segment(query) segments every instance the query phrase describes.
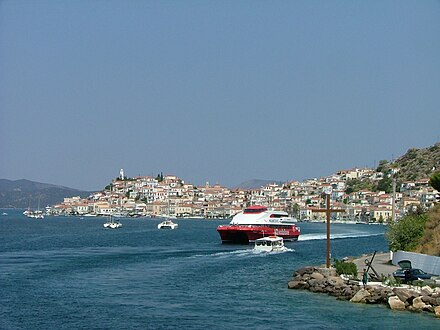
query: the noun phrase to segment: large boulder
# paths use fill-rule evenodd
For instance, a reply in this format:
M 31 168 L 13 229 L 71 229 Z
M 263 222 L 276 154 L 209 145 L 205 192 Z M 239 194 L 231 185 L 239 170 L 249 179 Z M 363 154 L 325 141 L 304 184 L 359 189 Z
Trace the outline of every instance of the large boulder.
M 367 297 L 369 297 L 371 294 L 366 289 L 362 288 L 350 299 L 350 302 L 358 303 L 363 302 L 365 302 Z
M 341 286 L 345 285 L 346 282 L 340 277 L 338 276 L 329 276 L 327 279 L 328 284 L 334 286 Z
M 394 294 L 403 302 L 409 305 L 411 305 L 414 298 L 419 297 L 421 294 L 417 291 L 411 289 L 405 288 L 394 288 L 393 291 Z
M 355 291 L 351 286 L 346 286 L 341 292 L 341 296 L 345 298 L 346 300 L 348 297 L 348 300 L 352 298 L 358 290 Z
M 291 289 L 305 289 L 309 287 L 308 283 L 304 281 L 298 280 L 288 281 L 288 288 Z
M 428 296 L 433 294 L 434 292 L 434 291 L 431 287 L 427 286 L 423 286 L 425 287 L 422 287 L 421 291 L 421 295 Z
M 438 318 L 440 318 L 440 306 L 436 306 L 434 309 L 435 316 Z
M 424 295 L 420 297 L 425 304 L 428 304 L 432 306 L 436 306 L 440 304 L 437 304 L 437 300 L 431 296 L 427 295 Z
M 305 267 L 301 268 L 294 272 L 294 277 L 297 276 L 304 276 L 306 274 L 311 274 L 316 271 L 316 267 L 310 266 Z
M 421 296 L 413 299 L 412 305 L 414 309 L 422 311 L 423 310 L 428 310 L 426 309 L 433 307 L 424 303 Z
M 388 293 L 387 288 L 377 287 L 369 287 L 368 289 L 370 293 L 370 296 L 365 299 L 365 302 L 369 304 L 373 304 L 386 303 L 388 300 Z
M 310 276 L 312 278 L 316 280 L 319 280 L 320 281 L 324 279 L 324 275 L 320 274 L 322 273 L 317 272 L 313 272 Z
M 311 287 L 318 287 L 318 286 L 322 288 L 326 287 L 326 283 L 325 279 L 317 279 L 311 278 L 308 282 Z
M 392 296 L 388 298 L 388 303 L 391 309 L 394 310 L 405 310 L 405 302 L 401 301 L 398 296 Z

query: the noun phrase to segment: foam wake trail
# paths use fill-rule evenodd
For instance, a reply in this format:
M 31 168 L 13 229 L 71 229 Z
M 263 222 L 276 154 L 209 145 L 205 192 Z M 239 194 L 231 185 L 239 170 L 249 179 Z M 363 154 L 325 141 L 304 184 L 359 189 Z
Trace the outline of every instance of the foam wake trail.
M 205 255 L 199 254 L 188 257 L 191 258 L 218 258 L 218 259 L 234 257 L 246 257 L 258 255 L 266 255 L 282 253 L 290 252 L 294 252 L 295 250 L 290 248 L 286 248 L 286 250 L 282 251 L 267 252 L 261 251 L 255 251 L 252 248 L 250 249 L 235 250 L 233 251 L 219 252 Z
M 330 239 L 337 239 L 352 238 L 367 237 L 384 235 L 378 233 L 374 234 L 368 233 L 346 233 L 342 234 L 332 234 L 330 235 Z M 322 240 L 326 239 L 326 233 L 321 233 L 319 234 L 304 234 L 299 236 L 298 241 Z

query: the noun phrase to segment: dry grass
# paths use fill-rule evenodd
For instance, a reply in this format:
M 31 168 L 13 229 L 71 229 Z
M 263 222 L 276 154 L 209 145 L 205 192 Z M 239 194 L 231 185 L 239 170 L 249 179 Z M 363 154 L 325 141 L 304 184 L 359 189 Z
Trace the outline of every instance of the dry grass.
M 431 210 L 428 214 L 428 220 L 426 224 L 424 234 L 422 238 L 419 246 L 417 247 L 416 252 L 436 256 L 440 256 L 440 204 Z

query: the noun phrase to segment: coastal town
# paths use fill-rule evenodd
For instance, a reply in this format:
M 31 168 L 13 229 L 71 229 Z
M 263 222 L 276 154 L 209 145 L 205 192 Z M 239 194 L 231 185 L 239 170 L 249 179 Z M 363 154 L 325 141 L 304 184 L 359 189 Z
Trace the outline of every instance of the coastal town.
M 391 177 L 394 173 L 386 174 L 369 168 L 354 168 L 347 170 L 340 170 L 330 176 L 299 181 L 290 181 L 283 184 L 273 183 L 252 189 L 230 189 L 219 184 L 196 186 L 174 175 L 143 176 L 127 177 L 122 168 L 117 176 L 104 190 L 90 194 L 89 198 L 74 197 L 64 198 L 63 203 L 48 207 L 46 212 L 51 215 L 107 216 L 156 217 L 163 216 L 181 218 L 230 218 L 250 205 L 264 205 L 274 210 L 284 210 L 299 221 L 324 221 L 325 213 L 312 212 L 316 207 L 321 207 L 326 203 L 322 193 L 330 194 L 332 206 L 346 211 L 333 214 L 331 220 L 367 223 L 385 223 L 393 219 L 398 219 L 410 212 L 419 209 L 427 210 L 433 207 L 434 203 L 439 197 L 439 193 L 429 185 L 429 178 L 402 182 L 397 187 L 394 180 L 392 191 L 362 189 L 358 190 L 348 189 L 353 181 L 379 182 L 387 175 Z

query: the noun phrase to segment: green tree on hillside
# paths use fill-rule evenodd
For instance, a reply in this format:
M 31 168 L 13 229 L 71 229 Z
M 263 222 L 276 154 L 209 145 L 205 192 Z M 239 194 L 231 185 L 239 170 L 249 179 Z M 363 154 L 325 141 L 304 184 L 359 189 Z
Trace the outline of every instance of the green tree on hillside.
M 379 164 L 376 170 L 378 172 L 386 173 L 388 170 L 389 166 L 389 162 L 386 160 L 383 160 L 379 161 Z
M 436 172 L 430 177 L 430 181 L 429 182 L 432 187 L 436 190 L 440 192 L 440 172 Z
M 385 236 L 388 241 L 390 250 L 393 251 L 401 250 L 406 251 L 414 251 L 419 244 L 424 233 L 425 225 L 428 219 L 427 214 L 411 214 L 404 217 L 398 222 L 391 222 L 388 227 L 388 230 Z
M 385 193 L 389 193 L 392 192 L 392 178 L 388 176 L 384 176 L 382 180 L 380 180 L 377 186 L 377 191 L 385 191 Z
M 363 179 L 365 180 L 357 179 L 351 179 L 347 181 L 345 193 L 348 194 L 352 194 L 350 193 L 355 192 L 366 189 L 367 190 L 371 190 L 374 188 L 373 185 L 369 179 Z

